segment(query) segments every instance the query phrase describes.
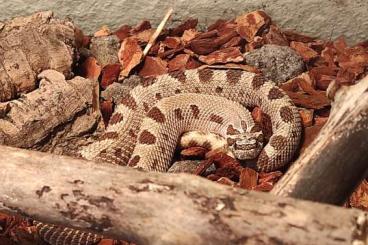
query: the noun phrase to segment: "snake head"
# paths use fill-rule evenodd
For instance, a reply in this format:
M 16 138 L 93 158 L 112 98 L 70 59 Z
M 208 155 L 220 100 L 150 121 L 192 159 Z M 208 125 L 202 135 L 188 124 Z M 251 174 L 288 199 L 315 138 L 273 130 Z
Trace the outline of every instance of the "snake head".
M 227 141 L 229 148 L 233 153 L 236 158 L 240 160 L 245 160 L 254 159 L 258 156 L 261 151 L 263 147 L 263 136 L 262 132 L 245 132 L 240 134 L 230 135 L 227 137 Z

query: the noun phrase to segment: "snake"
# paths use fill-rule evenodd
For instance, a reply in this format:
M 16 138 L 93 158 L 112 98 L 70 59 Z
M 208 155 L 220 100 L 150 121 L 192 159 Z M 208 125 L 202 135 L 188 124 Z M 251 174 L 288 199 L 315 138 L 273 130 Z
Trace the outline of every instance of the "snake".
M 224 137 L 233 155 L 240 160 L 254 159 L 256 170 L 267 172 L 281 168 L 291 161 L 299 145 L 302 130 L 300 116 L 297 108 L 287 94 L 278 87 L 271 81 L 266 80 L 262 75 L 235 69 L 222 70 L 206 68 L 172 72 L 154 77 L 145 78 L 119 101 L 105 131 L 97 141 L 84 147 L 79 153 L 82 158 L 98 162 L 104 162 L 138 168 L 148 171 L 166 172 L 171 165 L 171 161 L 177 144 L 181 135 L 187 131 L 196 130 L 208 133 L 214 133 Z M 64 244 L 88 245 L 96 243 L 101 237 L 85 232 L 82 237 L 80 231 L 69 228 L 58 228 L 37 221 L 36 225 L 43 240 L 53 245 Z M 251 113 L 245 108 L 253 108 L 257 106 L 261 108 L 263 114 L 272 121 L 272 134 L 266 143 L 263 136 L 260 125 L 252 120 Z M 71 241 L 72 237 L 76 242 L 67 244 L 66 240 Z

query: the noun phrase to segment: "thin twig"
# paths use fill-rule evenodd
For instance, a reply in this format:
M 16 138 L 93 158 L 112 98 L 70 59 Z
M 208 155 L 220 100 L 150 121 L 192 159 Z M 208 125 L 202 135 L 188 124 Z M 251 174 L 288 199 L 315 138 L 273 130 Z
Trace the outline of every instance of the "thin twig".
M 156 30 L 150 38 L 150 39 L 148 43 L 143 52 L 142 60 L 145 56 L 146 56 L 151 48 L 155 42 L 155 41 L 159 35 L 162 31 L 166 23 L 170 17 L 173 11 L 173 10 L 171 7 L 167 12 L 163 19 L 159 25 Z

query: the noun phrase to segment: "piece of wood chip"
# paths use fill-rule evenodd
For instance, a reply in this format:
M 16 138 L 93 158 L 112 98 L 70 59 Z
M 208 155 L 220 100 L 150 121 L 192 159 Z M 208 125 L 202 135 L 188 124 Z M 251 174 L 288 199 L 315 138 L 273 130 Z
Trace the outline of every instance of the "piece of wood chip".
M 314 110 L 313 109 L 309 109 L 299 108 L 299 113 L 301 118 L 302 124 L 304 127 L 308 127 L 313 125 L 314 114 Z
M 258 179 L 258 174 L 255 170 L 248 168 L 242 168 L 240 172 L 239 183 L 239 187 L 245 189 L 252 190 L 256 185 L 257 187 Z
M 228 47 L 230 48 L 221 49 L 213 52 L 208 55 L 203 55 L 199 56 L 199 60 L 205 63 L 210 65 L 218 63 L 238 62 L 242 62 L 244 59 L 242 54 L 240 51 L 239 47 Z
M 141 61 L 143 54 L 141 47 L 139 45 L 137 40 L 133 38 L 126 38 L 122 43 L 120 49 L 118 53 L 119 60 L 122 66 L 122 69 L 119 76 L 119 79 L 123 79 L 123 78 L 128 76 L 131 70 L 138 65 Z
M 144 61 L 143 67 L 142 68 L 139 72 L 139 75 L 145 77 L 152 77 L 164 74 L 168 72 L 167 63 L 167 62 L 158 57 L 155 57 L 147 56 Z
M 249 42 L 252 42 L 257 33 L 262 29 L 260 28 L 267 28 L 271 21 L 271 19 L 264 11 L 258 10 L 236 17 L 235 22 L 237 25 L 236 31 L 238 32 L 240 36 Z
M 172 71 L 183 70 L 185 69 L 187 64 L 190 57 L 190 55 L 188 54 L 180 54 L 176 56 L 173 59 L 168 62 L 168 71 L 170 72 Z
M 309 47 L 304 43 L 302 42 L 297 42 L 293 41 L 290 43 L 290 47 L 294 49 L 303 59 L 305 62 L 309 62 L 309 61 L 318 57 L 319 56 L 317 52 Z
M 205 148 L 200 146 L 195 146 L 191 147 L 181 150 L 180 154 L 182 158 L 187 159 L 191 159 L 196 158 L 201 159 L 199 158 L 204 158 L 206 153 L 208 152 L 208 149 Z
M 187 30 L 191 29 L 195 29 L 198 23 L 198 19 L 190 18 L 183 23 L 176 27 L 170 31 L 170 35 L 175 36 L 179 36 L 183 35 L 183 33 Z
M 118 78 L 120 73 L 121 65 L 119 64 L 107 64 L 102 70 L 102 75 L 100 84 L 103 89 L 105 89 L 111 84 L 118 81 Z
M 105 26 L 102 26 L 100 30 L 94 33 L 94 37 L 99 37 L 108 36 L 112 33 L 111 32 L 108 26 L 104 25 Z
M 101 112 L 105 127 L 107 127 L 108 123 L 113 112 L 113 102 L 110 100 L 105 100 L 107 101 L 102 101 L 100 104 Z
M 79 69 L 80 75 L 93 81 L 97 81 L 101 73 L 101 67 L 97 62 L 96 58 L 95 58 L 91 56 L 87 58 L 86 59 L 82 64 Z

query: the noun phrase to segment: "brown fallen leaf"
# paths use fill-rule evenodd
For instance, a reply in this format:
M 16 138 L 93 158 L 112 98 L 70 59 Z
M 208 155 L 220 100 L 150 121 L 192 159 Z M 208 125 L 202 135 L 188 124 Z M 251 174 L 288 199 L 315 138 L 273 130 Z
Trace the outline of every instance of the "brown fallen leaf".
M 180 54 L 176 56 L 174 58 L 168 62 L 168 71 L 171 72 L 171 71 L 184 70 L 187 64 L 190 57 L 190 55 L 188 54 Z
M 239 187 L 245 189 L 252 190 L 256 185 L 257 187 L 258 179 L 258 174 L 255 170 L 248 168 L 242 168 L 240 172 L 239 183 Z
M 271 19 L 264 11 L 258 10 L 236 17 L 235 22 L 237 25 L 236 31 L 238 32 L 240 36 L 249 42 L 252 42 L 257 33 L 263 28 L 267 28 L 271 22 Z
M 263 37 L 265 43 L 268 44 L 273 44 L 281 46 L 289 46 L 289 42 L 285 36 L 277 26 L 273 25 L 271 25 L 269 30 L 268 33 L 264 34 Z
M 183 35 L 183 33 L 187 30 L 191 29 L 195 29 L 198 23 L 198 19 L 190 18 L 183 23 L 176 27 L 170 31 L 170 35 L 175 36 L 179 36 Z
M 111 84 L 118 81 L 121 65 L 119 64 L 107 64 L 102 70 L 102 76 L 100 84 L 103 89 L 105 89 Z
M 294 49 L 303 59 L 305 62 L 309 62 L 309 61 L 318 57 L 319 56 L 318 53 L 309 47 L 304 43 L 302 42 L 297 42 L 293 41 L 290 43 L 290 47 Z
M 203 55 L 199 56 L 199 60 L 207 64 L 211 65 L 217 63 L 239 62 L 241 62 L 244 60 L 242 53 L 240 51 L 239 47 L 228 47 L 230 48 L 221 49 L 213 52 L 208 55 Z
M 168 69 L 167 68 L 167 62 L 158 57 L 155 57 L 147 56 L 144 61 L 144 62 L 142 69 L 139 71 L 139 75 L 143 77 L 149 77 L 161 75 L 167 73 Z
M 138 43 L 136 39 L 132 38 L 126 38 L 122 43 L 120 49 L 118 53 L 119 60 L 122 66 L 122 69 L 120 73 L 120 78 L 123 78 L 129 75 L 130 71 L 140 63 L 143 53 L 141 48 Z
M 79 70 L 80 75 L 85 78 L 87 78 L 93 81 L 97 81 L 101 73 L 101 67 L 97 62 L 97 61 L 94 57 L 90 56 L 83 62 Z
M 130 36 L 131 31 L 132 27 L 128 25 L 124 25 L 120 27 L 118 27 L 120 28 L 116 30 L 113 34 L 114 34 L 118 37 L 120 41 L 122 41 L 126 38 Z

